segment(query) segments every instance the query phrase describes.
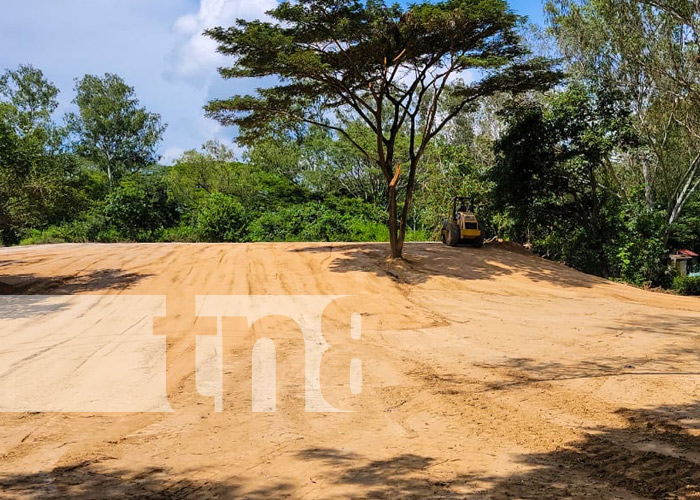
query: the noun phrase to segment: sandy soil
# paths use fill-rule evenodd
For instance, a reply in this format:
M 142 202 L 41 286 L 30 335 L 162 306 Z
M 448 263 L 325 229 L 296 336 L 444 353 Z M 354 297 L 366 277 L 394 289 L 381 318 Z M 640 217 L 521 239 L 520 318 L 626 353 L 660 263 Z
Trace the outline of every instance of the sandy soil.
M 548 498 L 655 499 L 700 498 L 700 300 L 638 290 L 601 280 L 505 247 L 449 248 L 435 244 L 408 244 L 408 263 L 389 264 L 385 245 L 299 244 L 238 245 L 57 245 L 0 250 L 0 325 L 0 386 L 30 393 L 39 379 L 49 401 L 58 384 L 89 365 L 96 371 L 105 357 L 128 347 L 129 327 L 121 324 L 126 313 L 94 301 L 83 313 L 66 306 L 84 295 L 168 296 L 168 316 L 194 322 L 194 295 L 348 295 L 326 310 L 327 338 L 341 354 L 325 359 L 321 374 L 325 399 L 345 413 L 306 413 L 304 407 L 304 356 L 299 327 L 286 318 L 267 318 L 254 325 L 240 345 L 226 344 L 223 351 L 225 380 L 222 411 L 218 413 L 213 399 L 197 394 L 192 337 L 169 338 L 167 391 L 174 412 L 93 413 L 22 412 L 0 413 L 0 498 L 469 498 Z M 251 412 L 250 340 L 272 336 L 277 348 L 277 412 Z M 85 334 L 67 338 L 66 313 L 102 332 L 117 330 L 125 336 L 110 340 L 110 350 L 92 349 L 98 337 Z M 349 357 L 363 360 L 363 390 L 354 396 L 349 389 Z M 348 324 L 351 312 L 362 313 L 362 339 L 352 340 Z M 66 346 L 75 346 L 74 355 L 65 356 Z M 155 304 L 151 314 L 161 314 L 163 307 Z M 118 368 L 103 364 L 102 373 Z

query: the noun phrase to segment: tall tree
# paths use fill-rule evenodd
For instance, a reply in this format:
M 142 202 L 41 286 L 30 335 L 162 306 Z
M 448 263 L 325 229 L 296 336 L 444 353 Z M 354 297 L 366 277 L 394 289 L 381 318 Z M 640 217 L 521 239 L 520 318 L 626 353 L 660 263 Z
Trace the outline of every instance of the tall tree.
M 399 4 L 387 5 L 381 0 L 301 0 L 294 2 L 285 1 L 268 13 L 273 22 L 239 20 L 234 27 L 210 29 L 207 34 L 219 43 L 219 52 L 235 57 L 234 66 L 219 70 L 225 78 L 275 76 L 281 83 L 271 88 L 261 89 L 254 95 L 238 95 L 229 99 L 211 101 L 207 107 L 208 114 L 224 124 L 239 126 L 241 143 L 254 143 L 272 124 L 305 122 L 321 126 L 346 139 L 369 161 L 381 170 L 388 193 L 389 228 L 392 258 L 400 258 L 419 165 L 428 145 L 454 117 L 484 97 L 500 91 L 520 92 L 548 86 L 560 76 L 550 71 L 550 61 L 527 57 L 527 52 L 521 45 L 517 30 L 524 20 L 512 12 L 504 0 L 450 0 L 412 5 L 404 9 Z M 376 137 L 370 149 L 343 124 L 354 122 L 348 118 L 360 118 Z M 398 186 L 402 171 L 398 162 L 401 157 L 407 158 L 405 188 L 399 197 Z M 406 151 L 397 151 L 398 138 L 404 133 L 408 138 Z
M 57 105 L 58 89 L 45 78 L 41 70 L 23 64 L 15 70 L 9 70 L 0 75 L 0 240 L 5 244 L 16 243 L 22 229 L 60 220 L 67 213 L 77 208 L 75 193 L 68 183 L 74 167 L 70 158 L 60 150 L 65 134 L 51 119 Z
M 8 70 L 0 76 L 0 98 L 8 105 L 12 107 L 13 126 L 18 133 L 25 136 L 40 129 L 47 131 L 54 128 L 51 117 L 58 106 L 57 96 L 59 92 L 57 87 L 48 81 L 41 70 L 28 65 L 21 65 L 15 70 Z
M 619 202 L 618 191 L 608 188 L 612 183 L 608 163 L 611 152 L 629 142 L 628 113 L 613 96 L 596 96 L 580 85 L 574 84 L 564 91 L 547 96 L 539 101 L 535 99 L 517 100 L 507 105 L 502 112 L 508 126 L 496 144 L 497 160 L 489 174 L 495 183 L 492 195 L 495 205 L 509 214 L 513 224 L 510 236 L 523 243 L 531 243 L 535 249 L 548 256 L 563 260 L 579 269 L 603 276 L 611 276 L 607 250 L 618 235 L 611 216 Z
M 547 6 L 552 27 L 571 66 L 578 74 L 603 88 L 621 90 L 628 100 L 636 118 L 637 131 L 645 146 L 636 152 L 634 164 L 639 166 L 647 203 L 651 210 L 657 202 L 665 205 L 667 220 L 666 239 L 689 199 L 700 187 L 700 68 L 697 41 L 700 34 L 700 9 L 694 0 L 550 0 Z
M 76 136 L 76 149 L 79 154 L 93 161 L 107 173 L 111 187 L 116 179 L 126 172 L 136 172 L 157 161 L 156 147 L 161 140 L 166 127 L 161 121 L 160 115 L 149 112 L 143 107 L 139 107 L 139 101 L 135 96 L 134 88 L 128 85 L 117 75 L 107 73 L 103 77 L 88 75 L 76 82 L 74 103 L 78 106 L 80 112 L 70 114 L 67 119 L 71 129 Z

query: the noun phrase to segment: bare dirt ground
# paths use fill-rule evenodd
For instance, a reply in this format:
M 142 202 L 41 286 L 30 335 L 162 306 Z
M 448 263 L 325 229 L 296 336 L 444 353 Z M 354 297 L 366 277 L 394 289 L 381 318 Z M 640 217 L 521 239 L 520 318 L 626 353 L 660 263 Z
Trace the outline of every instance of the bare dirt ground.
M 0 498 L 491 498 L 700 499 L 700 300 L 644 291 L 588 276 L 550 262 L 501 247 L 450 248 L 435 244 L 409 244 L 406 264 L 388 264 L 384 244 L 295 244 L 239 245 L 60 245 L 0 250 L 0 294 L 18 296 L 114 294 L 119 295 L 167 295 L 183 289 L 201 295 L 349 295 L 327 313 L 329 324 L 345 326 L 350 312 L 363 313 L 361 341 L 340 334 L 337 341 L 363 362 L 363 391 L 354 397 L 348 389 L 348 360 L 341 356 L 323 365 L 324 397 L 348 413 L 305 413 L 303 386 L 303 347 L 297 326 L 280 318 L 262 321 L 252 336 L 274 333 L 278 358 L 278 408 L 276 413 L 251 413 L 250 359 L 226 365 L 227 375 L 240 383 L 226 385 L 224 412 L 187 389 L 195 378 L 190 347 L 173 345 L 175 382 L 168 380 L 173 413 L 0 413 Z M 21 311 L 0 296 L 0 354 L 15 355 L 9 369 L 0 365 L 0 383 L 21 368 L 29 385 L 32 375 L 87 361 L 60 357 L 53 309 L 36 304 Z M 33 339 L 16 340 L 16 321 L 42 326 L 43 348 L 31 350 Z M 106 326 L 117 316 L 98 310 L 90 313 Z M 224 357 L 245 351 L 235 346 Z

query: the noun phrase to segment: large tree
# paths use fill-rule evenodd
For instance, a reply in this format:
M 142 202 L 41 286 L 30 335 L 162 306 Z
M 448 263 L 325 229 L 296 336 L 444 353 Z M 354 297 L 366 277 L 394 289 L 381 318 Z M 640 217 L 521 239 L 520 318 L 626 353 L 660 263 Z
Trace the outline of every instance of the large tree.
M 381 0 L 300 0 L 296 2 L 284 2 L 268 13 L 272 21 L 238 21 L 234 27 L 208 29 L 207 34 L 219 43 L 219 52 L 235 57 L 233 66 L 219 70 L 225 78 L 256 77 L 274 77 L 279 84 L 257 91 L 256 95 L 238 95 L 228 99 L 211 101 L 207 107 L 208 114 L 223 123 L 239 126 L 239 142 L 252 144 L 274 126 L 304 122 L 321 126 L 346 139 L 369 161 L 380 169 L 387 187 L 391 257 L 400 258 L 419 165 L 428 145 L 452 119 L 484 97 L 502 91 L 518 92 L 548 87 L 560 76 L 550 70 L 550 62 L 539 58 L 529 58 L 517 32 L 524 19 L 512 12 L 504 0 L 448 0 L 402 7 L 398 4 L 388 5 Z M 361 119 L 375 137 L 371 149 L 345 124 Z M 407 136 L 405 151 L 397 148 L 401 135 Z M 406 186 L 400 194 L 398 185 Z M 399 183 L 402 173 L 408 175 Z
M 678 220 L 687 202 L 700 187 L 700 57 L 697 40 L 700 35 L 700 8 L 695 0 L 550 0 L 547 6 L 552 27 L 574 72 L 603 89 L 614 89 L 626 97 L 634 114 L 637 132 L 643 146 L 635 151 L 631 164 L 638 167 L 649 210 L 660 204 L 666 209 L 667 226 L 665 237 L 669 236 L 672 225 Z
M 167 126 L 161 122 L 160 115 L 149 112 L 139 105 L 139 101 L 135 96 L 134 88 L 126 84 L 122 78 L 114 74 L 105 74 L 104 77 L 87 75 L 77 82 L 75 87 L 76 95 L 74 101 L 80 112 L 68 115 L 68 122 L 76 138 L 76 150 L 80 155 L 90 159 L 108 174 L 110 186 L 124 173 L 135 172 L 155 163 L 158 159 L 156 149 Z
M 617 238 L 616 216 L 621 200 L 610 169 L 610 155 L 629 142 L 628 112 L 615 95 L 594 95 L 581 84 L 572 84 L 566 90 L 537 99 L 518 99 L 506 105 L 502 113 L 506 121 L 506 129 L 496 144 L 497 160 L 489 174 L 494 182 L 493 203 L 508 215 L 511 222 L 510 237 L 520 242 L 532 244 L 535 250 L 547 256 L 564 261 L 580 270 L 606 277 L 612 275 L 608 259 L 610 246 Z
M 12 108 L 13 127 L 19 135 L 26 136 L 40 129 L 47 131 L 55 129 L 51 118 L 58 105 L 57 96 L 59 92 L 57 87 L 46 80 L 42 71 L 30 65 L 21 65 L 15 70 L 8 70 L 0 76 L 0 99 Z
M 71 158 L 63 153 L 61 147 L 65 134 L 51 119 L 57 105 L 58 89 L 45 78 L 41 70 L 27 65 L 21 65 L 15 70 L 8 70 L 0 75 L 0 242 L 7 244 L 16 243 L 23 228 L 40 226 L 44 224 L 59 221 L 68 214 L 79 208 L 79 202 L 70 184 L 74 168 Z

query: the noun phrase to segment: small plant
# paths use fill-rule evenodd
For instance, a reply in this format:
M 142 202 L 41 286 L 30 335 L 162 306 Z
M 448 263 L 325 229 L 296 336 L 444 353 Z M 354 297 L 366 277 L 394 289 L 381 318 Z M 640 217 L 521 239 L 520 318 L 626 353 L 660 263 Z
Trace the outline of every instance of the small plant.
M 180 225 L 173 228 L 168 228 L 163 231 L 160 241 L 165 242 L 183 242 L 192 243 L 200 241 L 196 228 L 188 224 L 181 223 Z
M 700 277 L 679 277 L 674 278 L 673 287 L 674 291 L 681 295 L 692 296 L 700 296 Z

